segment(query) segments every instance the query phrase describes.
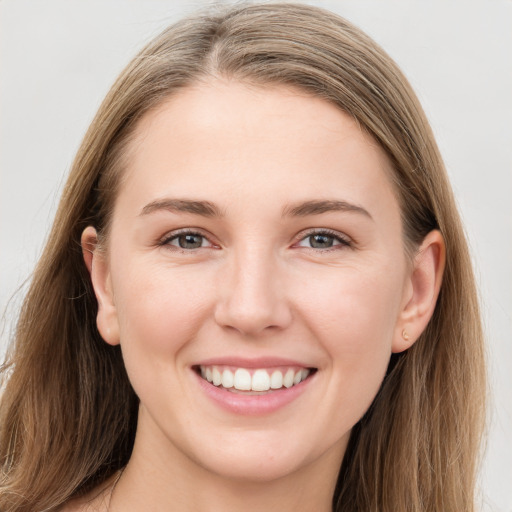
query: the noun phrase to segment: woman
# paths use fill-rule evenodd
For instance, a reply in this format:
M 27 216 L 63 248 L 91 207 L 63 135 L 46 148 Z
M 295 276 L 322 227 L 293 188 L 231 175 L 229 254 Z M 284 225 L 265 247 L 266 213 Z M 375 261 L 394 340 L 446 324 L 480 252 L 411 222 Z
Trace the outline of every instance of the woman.
M 114 85 L 90 127 L 73 166 L 51 235 L 21 312 L 2 405 L 0 510 L 243 510 L 430 511 L 473 510 L 475 470 L 482 426 L 484 381 L 481 325 L 467 246 L 439 152 L 419 103 L 396 65 L 369 38 L 343 20 L 321 9 L 291 4 L 268 4 L 232 8 L 191 17 L 169 28 L 136 56 Z

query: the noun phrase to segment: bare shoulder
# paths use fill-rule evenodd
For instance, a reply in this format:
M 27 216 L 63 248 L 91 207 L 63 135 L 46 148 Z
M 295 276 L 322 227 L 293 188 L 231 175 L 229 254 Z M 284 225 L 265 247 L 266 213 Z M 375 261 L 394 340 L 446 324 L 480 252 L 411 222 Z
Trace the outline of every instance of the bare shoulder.
M 82 499 L 78 500 L 74 499 L 64 505 L 62 508 L 58 509 L 58 512 L 103 512 L 107 510 L 106 508 L 102 509 L 97 507 L 91 502 L 84 502 Z
M 61 508 L 58 509 L 58 512 L 108 512 L 108 506 L 113 485 L 118 477 L 118 475 L 115 475 L 97 487 L 87 494 L 79 498 L 73 499 L 64 504 Z
M 108 500 L 102 499 L 98 496 L 90 498 L 85 497 L 71 500 L 65 504 L 64 504 L 62 508 L 58 509 L 58 512 L 106 512 L 108 509 Z

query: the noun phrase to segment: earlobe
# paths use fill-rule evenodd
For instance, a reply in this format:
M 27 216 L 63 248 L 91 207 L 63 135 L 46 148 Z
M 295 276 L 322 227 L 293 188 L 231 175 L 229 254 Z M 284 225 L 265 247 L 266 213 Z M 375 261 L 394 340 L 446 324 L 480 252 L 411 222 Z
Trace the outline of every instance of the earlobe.
M 88 226 L 82 234 L 81 243 L 83 256 L 86 267 L 87 267 L 98 304 L 97 323 L 98 330 L 103 339 L 109 344 L 114 345 L 119 345 L 119 328 L 117 315 L 117 311 L 115 305 L 109 268 L 107 259 L 103 251 L 98 247 L 98 238 L 96 230 L 92 226 Z
M 393 342 L 392 351 L 398 353 L 410 348 L 425 329 L 433 314 L 441 286 L 445 262 L 445 242 L 439 230 L 433 230 L 425 237 L 414 258 L 412 268 L 408 280 L 406 298 L 397 323 Z

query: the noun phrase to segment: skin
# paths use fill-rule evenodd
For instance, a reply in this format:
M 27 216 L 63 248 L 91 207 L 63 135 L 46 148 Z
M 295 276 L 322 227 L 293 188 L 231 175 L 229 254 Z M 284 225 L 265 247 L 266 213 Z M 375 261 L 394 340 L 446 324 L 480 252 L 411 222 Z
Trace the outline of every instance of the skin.
M 105 492 L 88 503 L 91 509 L 118 511 L 182 511 L 331 510 L 332 493 L 351 429 L 369 407 L 383 379 L 391 353 L 405 350 L 413 344 L 431 318 L 440 286 L 444 260 L 444 242 L 437 230 L 428 235 L 412 260 L 405 255 L 399 207 L 390 181 L 391 165 L 381 148 L 347 115 L 326 101 L 285 86 L 258 87 L 216 79 L 181 91 L 140 121 L 116 204 L 107 248 L 98 249 L 94 227 L 86 228 L 81 242 L 99 305 L 97 325 L 106 343 L 121 345 L 129 378 L 141 401 L 136 441 L 132 457 L 115 487 L 109 508 Z M 236 414 L 220 407 L 201 391 L 193 366 L 212 357 L 289 358 L 318 369 L 299 397 L 277 411 L 261 415 Z M 171 198 L 213 203 L 222 215 L 210 216 L 156 207 L 154 203 Z M 282 213 L 301 203 L 316 200 L 342 201 L 358 208 L 294 215 Z M 200 249 L 180 249 L 176 231 L 190 228 L 203 236 Z M 312 248 L 311 228 L 319 232 L 329 231 L 326 247 Z M 70 505 L 69 510 L 84 510 L 83 502 Z

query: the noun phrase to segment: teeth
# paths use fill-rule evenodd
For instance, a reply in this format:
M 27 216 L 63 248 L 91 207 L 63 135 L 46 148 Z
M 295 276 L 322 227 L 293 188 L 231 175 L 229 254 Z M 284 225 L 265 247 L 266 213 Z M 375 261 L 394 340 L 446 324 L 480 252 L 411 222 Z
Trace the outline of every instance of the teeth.
M 294 380 L 294 371 L 290 369 L 286 372 L 286 373 L 283 379 L 283 384 L 286 388 L 290 388 L 293 384 Z
M 270 379 L 270 388 L 273 389 L 280 389 L 283 385 L 283 377 L 282 372 L 278 371 L 274 371 Z
M 216 386 L 220 385 L 222 380 L 222 376 L 219 370 L 215 367 L 214 367 L 212 371 L 212 381 L 215 386 Z
M 310 370 L 304 368 L 295 370 L 290 367 L 284 374 L 279 370 L 272 371 L 270 375 L 266 369 L 254 369 L 252 375 L 250 371 L 244 368 L 238 368 L 234 372 L 227 368 L 223 369 L 216 366 L 200 366 L 201 377 L 216 386 L 221 386 L 227 389 L 232 388 L 241 391 L 257 391 L 261 392 L 271 390 L 276 390 L 284 387 L 289 388 L 300 383 L 309 376 Z
M 252 377 L 252 391 L 265 391 L 269 390 L 270 386 L 270 377 L 267 372 L 268 371 L 262 370 L 256 370 Z
M 240 390 L 247 391 L 251 390 L 252 380 L 249 371 L 245 369 L 240 368 L 236 370 L 234 377 L 234 385 L 235 389 Z
M 230 388 L 234 386 L 234 377 L 233 373 L 229 370 L 227 370 L 227 369 L 223 371 L 222 376 L 222 386 L 225 388 Z

